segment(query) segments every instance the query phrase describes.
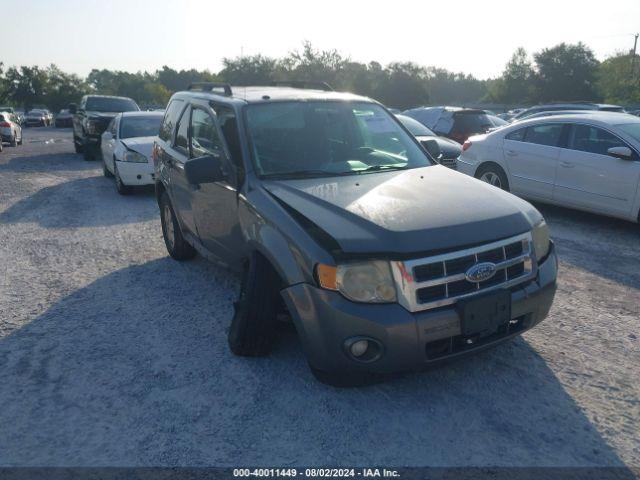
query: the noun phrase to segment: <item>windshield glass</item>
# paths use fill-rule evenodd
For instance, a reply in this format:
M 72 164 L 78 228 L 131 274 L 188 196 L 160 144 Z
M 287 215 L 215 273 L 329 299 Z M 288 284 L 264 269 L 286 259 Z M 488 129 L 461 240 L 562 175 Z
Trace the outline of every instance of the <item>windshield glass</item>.
M 139 109 L 135 102 L 129 99 L 119 98 L 95 97 L 88 97 L 85 108 L 87 111 L 108 112 L 116 112 L 139 111 Z
M 152 116 L 130 117 L 125 116 L 121 119 L 120 128 L 120 138 L 124 139 L 128 138 L 154 136 L 158 135 L 163 116 L 164 115 L 156 115 Z
M 640 142 L 640 122 L 636 123 L 622 124 L 616 126 L 628 134 L 635 139 L 635 140 Z
M 435 136 L 435 133 L 418 121 L 410 117 L 403 115 L 396 115 L 402 124 L 409 130 L 412 135 L 417 136 Z
M 258 174 L 262 176 L 313 176 L 346 175 L 383 170 L 413 168 L 431 165 L 430 160 L 410 135 L 406 133 L 384 109 L 376 104 L 360 102 L 340 102 L 317 101 L 313 102 L 282 102 L 252 105 L 246 109 L 246 118 L 255 166 Z

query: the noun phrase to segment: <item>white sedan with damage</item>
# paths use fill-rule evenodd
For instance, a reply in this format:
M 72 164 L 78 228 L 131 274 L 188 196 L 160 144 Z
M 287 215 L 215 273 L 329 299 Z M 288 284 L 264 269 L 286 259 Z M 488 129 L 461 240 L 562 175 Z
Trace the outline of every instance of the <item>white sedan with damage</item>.
M 154 184 L 154 168 L 151 154 L 154 141 L 157 136 L 164 115 L 163 111 L 143 112 L 137 111 L 135 112 L 125 112 L 116 116 L 102 135 L 101 142 L 101 151 L 103 163 L 103 172 L 106 177 L 115 177 L 116 188 L 119 193 L 124 195 L 132 192 L 133 187 Z

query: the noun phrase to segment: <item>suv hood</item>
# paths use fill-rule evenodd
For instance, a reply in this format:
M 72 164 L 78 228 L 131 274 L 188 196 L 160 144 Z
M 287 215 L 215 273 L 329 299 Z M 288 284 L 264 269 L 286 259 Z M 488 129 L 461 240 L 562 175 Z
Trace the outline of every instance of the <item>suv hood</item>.
M 423 253 L 456 249 L 500 239 L 526 232 L 542 218 L 535 208 L 525 201 L 485 183 L 442 166 L 435 165 L 417 169 L 325 178 L 267 181 L 263 183 L 264 188 L 289 208 L 295 210 L 323 230 L 337 242 L 344 253 L 381 253 L 394 254 Z

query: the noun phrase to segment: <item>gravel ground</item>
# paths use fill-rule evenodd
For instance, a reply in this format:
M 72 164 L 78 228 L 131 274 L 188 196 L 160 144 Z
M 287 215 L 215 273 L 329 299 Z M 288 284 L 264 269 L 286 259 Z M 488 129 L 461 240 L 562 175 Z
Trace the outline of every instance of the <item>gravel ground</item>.
M 312 378 L 293 332 L 285 333 L 269 359 L 236 358 L 230 354 L 225 341 L 238 282 L 227 273 L 200 258 L 181 264 L 168 258 L 162 240 L 158 212 L 151 191 L 120 197 L 111 180 L 102 177 L 100 164 L 73 154 L 70 131 L 40 128 L 25 130 L 25 145 L 0 153 L 0 401 L 0 465 L 59 466 L 248 465 L 522 466 L 640 466 L 640 332 L 640 226 L 558 208 L 540 207 L 549 221 L 561 260 L 559 290 L 549 319 L 519 339 L 485 353 L 420 374 L 408 374 L 372 387 L 342 390 L 321 385 Z

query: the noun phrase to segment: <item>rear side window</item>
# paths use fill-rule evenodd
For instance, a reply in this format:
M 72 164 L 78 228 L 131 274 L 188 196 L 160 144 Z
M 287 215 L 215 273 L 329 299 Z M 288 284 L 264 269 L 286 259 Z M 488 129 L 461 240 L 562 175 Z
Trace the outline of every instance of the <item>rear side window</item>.
M 159 135 L 160 139 L 166 141 L 170 141 L 174 129 L 177 124 L 178 118 L 182 109 L 184 106 L 184 101 L 175 99 L 171 101 L 167 108 L 165 115 L 160 128 Z
M 506 135 L 505 139 L 515 141 L 520 141 L 520 142 L 524 141 L 526 130 L 526 128 L 522 128 L 511 132 L 507 135 Z
M 486 132 L 488 129 L 493 127 L 493 124 L 487 115 L 482 113 L 476 114 L 456 114 L 454 117 L 454 125 L 452 129 L 452 133 L 473 134 Z
M 563 128 L 563 124 L 544 124 L 527 127 L 526 131 L 525 140 L 528 143 L 532 143 L 540 145 L 553 146 L 558 146 Z
M 627 145 L 616 136 L 600 128 L 586 125 L 574 125 L 570 135 L 569 148 L 574 150 L 603 155 L 607 155 L 607 149 L 614 147 L 627 147 Z

